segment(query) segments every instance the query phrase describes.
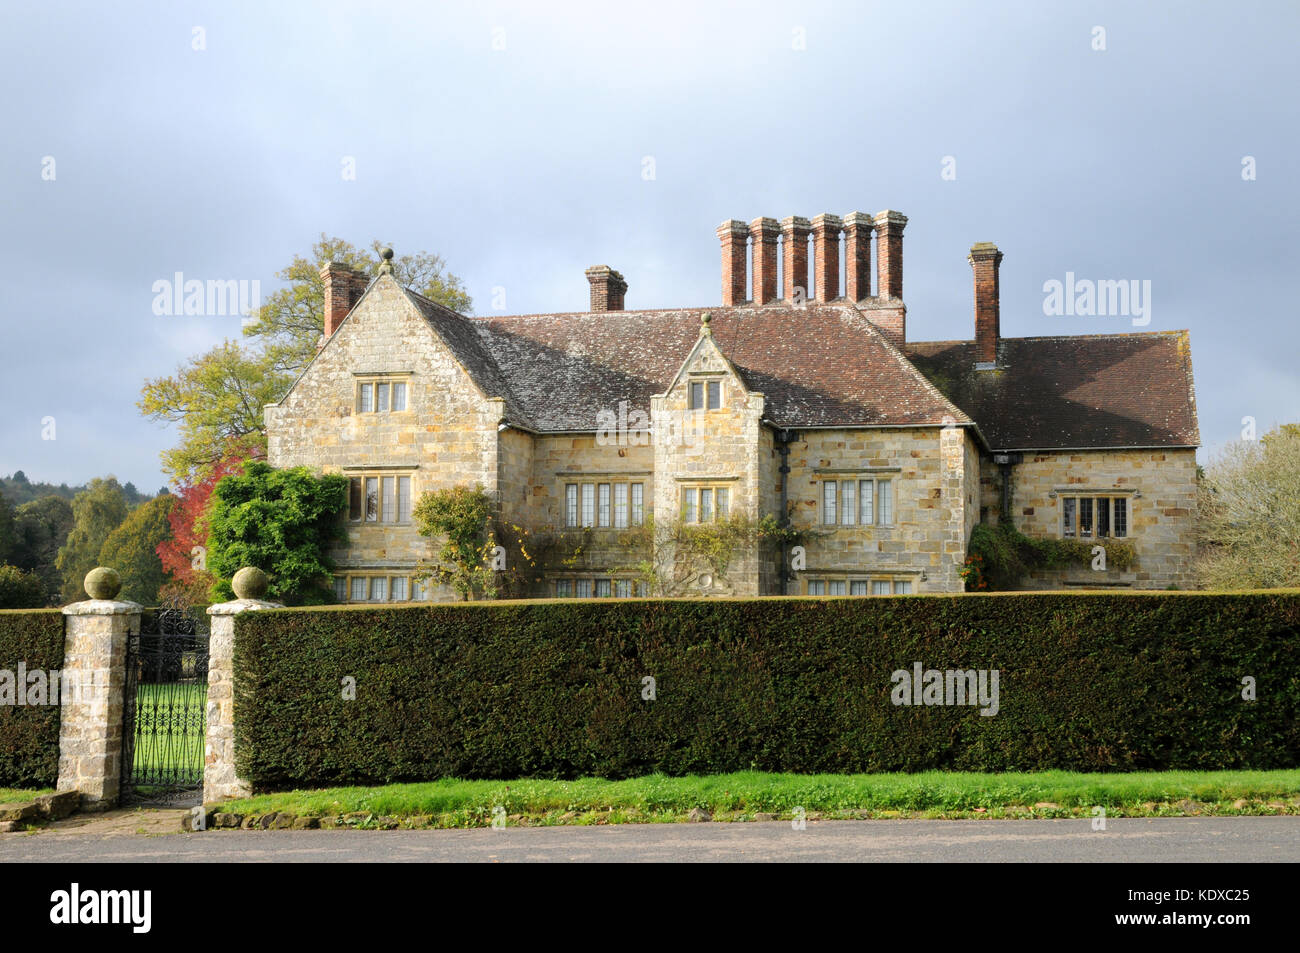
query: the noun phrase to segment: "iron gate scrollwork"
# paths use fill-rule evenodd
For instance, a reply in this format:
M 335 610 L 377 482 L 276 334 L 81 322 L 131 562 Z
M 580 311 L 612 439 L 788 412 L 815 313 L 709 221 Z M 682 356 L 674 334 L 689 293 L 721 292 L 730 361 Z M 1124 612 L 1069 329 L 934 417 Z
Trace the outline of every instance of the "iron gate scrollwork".
M 146 803 L 176 805 L 200 802 L 203 781 L 205 716 L 208 681 L 208 632 L 187 609 L 163 608 L 151 618 L 142 619 L 141 631 L 128 637 L 123 708 L 124 717 L 121 796 L 123 803 Z

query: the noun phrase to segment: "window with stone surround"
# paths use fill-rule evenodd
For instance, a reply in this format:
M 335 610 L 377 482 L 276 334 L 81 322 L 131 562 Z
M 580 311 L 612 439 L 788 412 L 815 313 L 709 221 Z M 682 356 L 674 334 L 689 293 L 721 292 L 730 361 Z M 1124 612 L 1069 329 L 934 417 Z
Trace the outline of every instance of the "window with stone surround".
M 349 521 L 357 523 L 389 523 L 406 524 L 411 522 L 411 476 L 389 471 L 366 474 L 349 474 Z
M 613 528 L 619 529 L 641 525 L 643 518 L 644 483 L 600 482 L 596 483 L 567 483 L 564 489 L 564 525 L 568 528 L 586 527 Z
M 821 505 L 822 510 L 821 521 L 824 526 L 878 525 L 883 526 L 893 525 L 893 479 L 884 477 L 837 479 L 827 477 L 822 480 Z
M 722 405 L 722 381 L 718 380 L 693 380 L 688 383 L 688 391 L 689 395 L 688 406 L 690 410 L 709 410 L 720 409 Z
M 701 524 L 728 519 L 730 510 L 730 485 L 702 484 L 681 486 L 681 517 L 683 522 L 689 524 Z
M 599 576 L 594 578 L 586 577 L 569 577 L 556 579 L 554 583 L 555 598 L 620 598 L 643 597 L 647 595 L 648 591 L 645 583 L 636 579 Z
M 842 577 L 831 575 L 807 578 L 807 594 L 836 596 L 899 595 L 913 593 L 913 577 L 885 576 L 859 577 L 847 576 Z
M 416 600 L 426 600 L 430 598 L 430 590 L 427 584 L 420 584 L 406 575 L 397 575 L 389 571 L 368 571 L 364 572 L 349 572 L 334 577 L 335 596 L 340 603 L 359 603 L 402 602 Z
M 398 412 L 405 411 L 408 405 L 409 387 L 406 375 L 379 375 L 357 375 L 355 379 L 355 407 L 358 414 Z
M 1061 495 L 1061 521 L 1060 530 L 1062 538 L 1073 539 L 1124 538 L 1128 535 L 1129 507 L 1128 496 L 1084 495 Z

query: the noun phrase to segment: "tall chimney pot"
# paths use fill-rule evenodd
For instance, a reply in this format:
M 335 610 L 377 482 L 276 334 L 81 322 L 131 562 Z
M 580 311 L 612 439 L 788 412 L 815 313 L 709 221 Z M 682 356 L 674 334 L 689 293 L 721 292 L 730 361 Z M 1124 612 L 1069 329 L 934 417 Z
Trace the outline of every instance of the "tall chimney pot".
M 716 231 L 721 243 L 722 281 L 722 302 L 724 306 L 743 305 L 746 299 L 747 271 L 747 242 L 749 231 L 745 223 L 739 220 L 729 220 L 719 225 Z
M 807 238 L 811 231 L 811 224 L 808 219 L 796 216 L 792 216 L 781 220 L 781 226 L 783 238 L 783 297 L 788 305 L 796 300 L 796 292 L 801 299 L 806 300 L 809 296 L 807 260 L 808 248 Z
M 778 299 L 777 275 L 778 240 L 781 230 L 780 223 L 774 218 L 759 217 L 752 220 L 749 227 L 752 238 L 752 296 L 754 304 L 761 305 L 770 303 Z
M 908 220 L 906 216 L 893 210 L 878 212 L 874 218 L 877 236 L 877 243 L 878 296 L 882 298 L 901 299 L 903 283 L 903 246 L 902 237 L 904 228 Z
M 1000 336 L 1000 302 L 999 267 L 1003 256 L 994 243 L 984 242 L 973 244 L 968 257 L 973 269 L 974 284 L 976 365 L 996 366 Z
M 826 213 L 814 217 L 812 221 L 812 230 L 814 241 L 814 261 L 815 295 L 819 302 L 829 302 L 839 297 L 839 237 L 843 227 L 842 220 L 837 216 Z

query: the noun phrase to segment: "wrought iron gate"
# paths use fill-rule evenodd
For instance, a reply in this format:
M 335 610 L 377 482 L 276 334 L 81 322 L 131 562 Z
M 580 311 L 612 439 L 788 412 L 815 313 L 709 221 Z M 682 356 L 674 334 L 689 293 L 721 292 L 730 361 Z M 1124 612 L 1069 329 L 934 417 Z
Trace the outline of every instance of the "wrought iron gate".
M 123 714 L 124 719 L 121 796 L 122 802 L 179 805 L 200 802 L 203 782 L 205 715 L 208 674 L 208 635 L 196 618 L 182 609 L 164 609 L 142 619 L 140 633 L 128 636 Z

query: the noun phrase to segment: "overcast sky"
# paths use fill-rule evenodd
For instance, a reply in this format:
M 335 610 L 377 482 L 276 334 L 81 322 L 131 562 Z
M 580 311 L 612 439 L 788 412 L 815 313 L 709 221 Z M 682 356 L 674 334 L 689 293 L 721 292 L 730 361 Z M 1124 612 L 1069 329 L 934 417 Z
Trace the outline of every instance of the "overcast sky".
M 911 340 L 972 337 L 971 243 L 991 240 L 1001 247 L 1003 336 L 1190 329 L 1201 432 L 1207 448 L 1238 438 L 1245 415 L 1260 425 L 1300 420 L 1300 329 L 1296 320 L 1299 4 L 1046 3 L 708 4 L 275 3 L 5 3 L 0 10 L 0 182 L 0 244 L 4 265 L 0 475 L 22 468 L 32 480 L 79 483 L 108 472 L 151 492 L 164 482 L 157 455 L 176 435 L 138 415 L 140 384 L 241 330 L 239 316 L 155 316 L 153 284 L 181 272 L 186 278 L 260 280 L 263 297 L 276 287 L 274 275 L 324 231 L 362 245 L 377 237 L 401 252 L 436 251 L 465 282 L 481 315 L 501 286 L 508 313 L 586 309 L 585 267 L 605 262 L 626 275 L 628 308 L 699 306 L 721 301 L 716 224 L 726 219 L 896 209 L 906 214 L 904 288 Z M 1135 328 L 1131 317 L 1044 315 L 1044 282 L 1075 278 L 1151 281 L 1150 324 Z M 57 439 L 41 439 L 49 416 Z

